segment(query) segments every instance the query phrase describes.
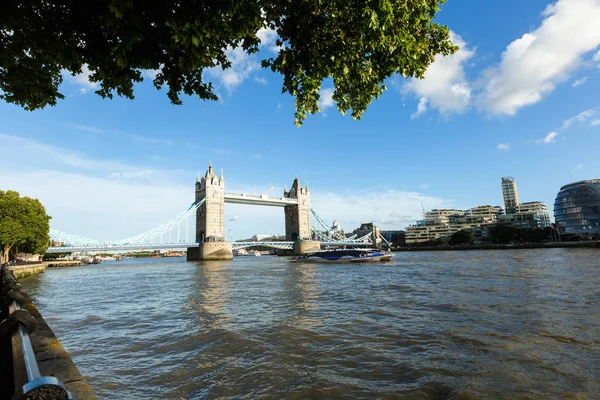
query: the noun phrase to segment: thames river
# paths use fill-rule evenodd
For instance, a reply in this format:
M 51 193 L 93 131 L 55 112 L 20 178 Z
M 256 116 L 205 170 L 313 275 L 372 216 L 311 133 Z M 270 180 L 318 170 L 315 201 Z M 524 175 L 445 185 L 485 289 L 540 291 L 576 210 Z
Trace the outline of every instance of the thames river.
M 551 398 L 588 399 L 600 397 L 600 249 L 511 250 L 397 253 L 392 262 L 377 264 L 300 264 L 276 256 L 240 257 L 228 262 L 187 262 L 182 258 L 131 259 L 85 267 L 46 270 L 44 274 L 25 279 L 21 282 L 100 399 L 169 399 L 235 398 L 296 399 L 319 398 L 452 399 L 534 399 Z

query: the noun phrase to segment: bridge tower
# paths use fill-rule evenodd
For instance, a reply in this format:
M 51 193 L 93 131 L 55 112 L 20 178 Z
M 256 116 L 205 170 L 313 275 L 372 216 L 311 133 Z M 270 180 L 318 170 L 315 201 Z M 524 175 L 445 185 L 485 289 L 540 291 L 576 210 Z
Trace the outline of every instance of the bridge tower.
M 199 248 L 188 248 L 188 260 L 224 260 L 233 258 L 231 243 L 226 242 L 226 238 L 224 235 L 224 179 L 222 170 L 218 179 L 215 175 L 211 163 L 209 163 L 207 172 L 203 178 L 198 177 L 195 187 L 195 201 L 197 202 L 205 198 L 205 202 L 197 209 L 196 216 L 196 242 L 199 243 Z
M 284 207 L 285 218 L 286 240 L 295 242 L 294 247 L 294 253 L 299 254 L 320 249 L 320 242 L 312 241 L 312 235 L 310 223 L 310 191 L 307 184 L 303 189 L 299 183 L 298 177 L 295 177 L 290 191 L 284 190 L 284 198 L 298 199 L 298 203 L 293 205 L 288 205 Z

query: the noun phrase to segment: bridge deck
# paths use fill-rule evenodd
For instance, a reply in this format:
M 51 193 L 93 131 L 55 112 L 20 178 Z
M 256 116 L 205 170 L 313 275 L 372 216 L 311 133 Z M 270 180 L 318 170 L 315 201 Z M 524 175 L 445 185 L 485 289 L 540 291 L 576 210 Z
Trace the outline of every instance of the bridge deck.
M 87 246 L 76 246 L 54 247 L 49 247 L 45 253 L 56 253 L 77 252 L 88 251 L 107 252 L 118 251 L 141 250 L 149 250 L 172 249 L 180 249 L 192 247 L 199 247 L 198 243 L 168 243 L 164 244 L 147 244 L 125 245 L 117 245 L 95 246 L 91 245 Z
M 285 207 L 285 206 L 298 204 L 298 200 L 293 198 L 277 197 L 270 196 L 266 194 L 258 194 L 236 193 L 227 193 L 227 191 L 224 195 L 224 199 L 225 203 L 244 204 L 256 205 L 273 206 Z

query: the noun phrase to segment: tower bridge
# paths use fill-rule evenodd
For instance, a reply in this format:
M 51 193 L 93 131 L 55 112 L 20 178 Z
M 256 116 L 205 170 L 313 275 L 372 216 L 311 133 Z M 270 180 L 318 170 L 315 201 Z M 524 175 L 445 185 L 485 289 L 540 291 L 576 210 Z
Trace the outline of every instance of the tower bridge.
M 185 211 L 154 229 L 119 241 L 102 243 L 96 240 L 74 236 L 51 228 L 50 233 L 53 238 L 71 245 L 66 247 L 50 247 L 46 252 L 85 251 L 104 251 L 145 250 L 187 248 L 187 260 L 213 260 L 232 259 L 234 249 L 260 245 L 273 248 L 293 250 L 295 254 L 302 254 L 308 251 L 319 250 L 321 245 L 375 246 L 380 239 L 376 229 L 360 237 L 356 235 L 349 238 L 341 234 L 324 222 L 310 206 L 310 190 L 307 183 L 303 188 L 296 176 L 290 189 L 284 191 L 282 196 L 273 196 L 266 194 L 254 194 L 225 192 L 225 183 L 223 170 L 217 178 L 210 162 L 206 174 L 202 177 L 198 176 L 195 185 L 195 200 Z M 224 234 L 224 203 L 279 207 L 283 208 L 285 221 L 285 241 L 277 242 L 228 242 Z M 186 233 L 185 240 L 180 240 L 179 228 L 194 212 L 196 218 L 195 239 L 188 240 Z M 320 229 L 311 228 L 311 214 L 320 227 Z M 172 238 L 172 231 L 177 228 L 177 238 Z M 163 235 L 168 236 L 168 241 L 163 243 Z M 160 243 L 155 243 L 156 238 L 160 238 Z
M 188 248 L 187 260 L 220 260 L 233 258 L 232 243 L 226 241 L 224 233 L 224 204 L 229 203 L 284 207 L 286 241 L 294 243 L 294 253 L 300 253 L 320 249 L 320 242 L 312 240 L 310 221 L 310 191 L 307 185 L 302 188 L 296 176 L 290 190 L 284 190 L 283 196 L 275 197 L 262 194 L 226 193 L 223 171 L 217 177 L 210 162 L 206 174 L 202 177 L 198 176 L 195 186 L 195 203 L 201 203 L 196 210 L 196 241 L 198 247 Z

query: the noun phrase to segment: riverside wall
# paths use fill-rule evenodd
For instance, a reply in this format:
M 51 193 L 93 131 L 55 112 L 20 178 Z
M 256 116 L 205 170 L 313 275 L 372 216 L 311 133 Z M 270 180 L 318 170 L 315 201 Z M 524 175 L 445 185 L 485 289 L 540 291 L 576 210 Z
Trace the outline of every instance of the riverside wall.
M 5 264 L 2 271 L 2 287 L 0 292 L 2 308 L 2 319 L 7 318 L 7 306 L 14 297 L 21 309 L 26 309 L 35 320 L 35 329 L 29 333 L 29 336 L 41 377 L 54 377 L 60 380 L 67 390 L 80 400 L 89 399 L 93 400 L 97 398 L 95 394 L 72 360 L 70 356 L 29 297 L 22 289 L 18 283 L 12 282 L 5 277 L 12 272 L 5 271 L 9 267 Z M 0 370 L 4 371 L 0 383 L 2 394 L 10 394 L 9 390 L 14 391 L 14 386 L 10 380 L 14 378 L 13 369 L 14 365 L 13 360 L 10 338 L 3 337 L 0 346 Z M 18 292 L 16 298 L 14 292 Z
M 17 279 L 21 279 L 33 275 L 45 272 L 46 268 L 47 268 L 47 264 L 41 263 L 37 263 L 33 264 L 18 265 L 10 266 L 9 268 Z

